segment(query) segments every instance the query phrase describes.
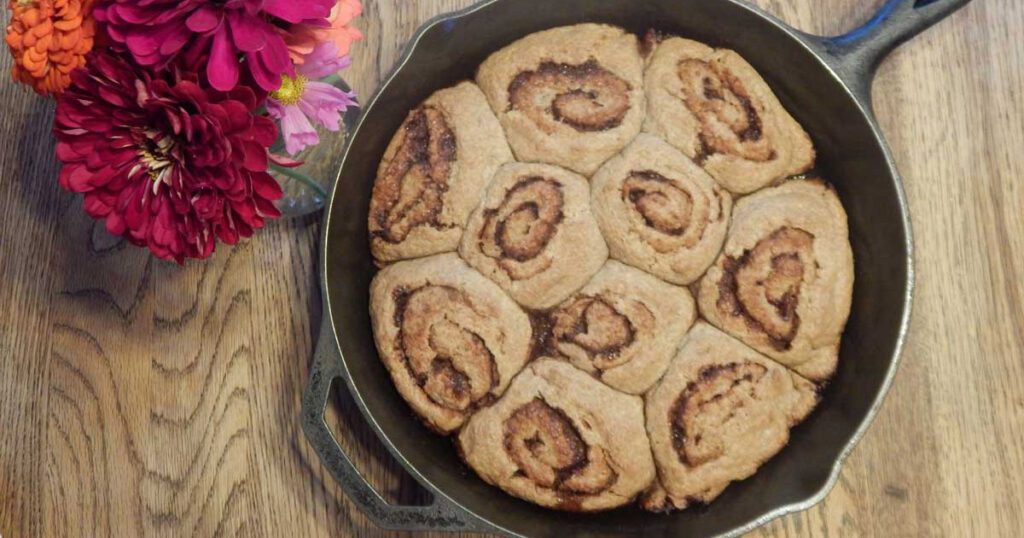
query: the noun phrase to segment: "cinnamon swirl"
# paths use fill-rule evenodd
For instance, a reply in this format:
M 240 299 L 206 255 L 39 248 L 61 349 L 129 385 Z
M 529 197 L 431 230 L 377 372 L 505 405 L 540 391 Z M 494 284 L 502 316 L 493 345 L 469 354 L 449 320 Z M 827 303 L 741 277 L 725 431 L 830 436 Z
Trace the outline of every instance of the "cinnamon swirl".
M 632 394 L 641 394 L 661 377 L 682 338 L 696 317 L 694 300 L 687 289 L 669 284 L 641 271 L 614 261 L 609 261 L 586 286 L 550 313 L 551 331 L 549 348 L 564 356 L 577 367 L 597 377 L 613 388 Z
M 648 111 L 643 129 L 667 140 L 700 164 L 724 187 L 734 193 L 749 193 L 782 178 L 804 172 L 813 165 L 815 153 L 809 136 L 785 109 L 758 73 L 741 57 L 731 50 L 715 49 L 694 41 L 673 37 L 659 43 L 651 56 L 645 74 Z
M 640 130 L 644 115 L 643 66 L 636 37 L 617 27 L 595 24 L 580 24 L 532 34 L 515 42 L 490 56 L 478 69 L 477 81 L 505 129 L 511 146 L 519 161 L 536 161 L 556 164 L 589 176 L 607 159 L 621 150 Z
M 399 392 L 429 426 L 441 433 L 448 433 L 458 428 L 475 409 L 502 394 L 512 378 L 528 360 L 531 344 L 531 326 L 528 316 L 498 287 L 468 266 L 452 252 L 393 264 L 380 271 L 373 280 L 370 291 L 370 312 L 378 351 Z
M 455 250 L 472 209 L 476 206 L 493 173 L 500 165 L 513 159 L 501 128 L 478 87 L 469 81 L 437 92 L 409 114 L 394 136 L 380 164 L 370 204 L 369 225 L 372 253 L 379 262 L 388 262 Z
M 714 260 L 721 248 L 728 227 L 732 204 L 732 197 L 698 166 L 672 146 L 654 136 L 641 134 L 623 153 L 607 162 L 592 178 L 592 197 L 595 216 L 609 246 L 611 257 L 642 269 L 673 283 L 685 285 L 697 280 Z
M 530 308 L 545 309 L 556 305 L 580 288 L 596 273 L 607 258 L 608 250 L 590 210 L 589 186 L 584 178 L 561 168 L 542 164 L 511 163 L 501 167 L 495 175 L 483 201 L 470 218 L 458 252 L 472 266 L 497 283 L 522 305 Z
M 706 323 L 698 322 L 686 337 L 663 378 L 646 396 L 646 425 L 658 471 L 659 483 L 645 495 L 641 505 L 648 509 L 658 511 L 674 508 L 683 508 L 694 502 L 707 503 L 717 497 L 730 482 L 750 477 L 764 461 L 772 457 L 788 443 L 790 428 L 804 419 L 817 403 L 816 389 L 812 383 L 791 372 Z
M 853 257 L 848 237 L 847 217 L 834 191 L 820 180 L 793 180 L 740 199 L 733 212 L 733 224 L 721 255 L 701 281 L 699 295 L 700 312 L 708 321 L 811 380 L 820 381 L 828 379 L 836 368 L 840 339 L 850 311 L 853 281 Z
M 460 451 L 466 462 L 486 481 L 501 488 L 510 494 L 547 507 L 585 512 L 609 509 L 627 504 L 651 484 L 655 476 L 655 469 L 644 427 L 643 404 L 641 398 L 617 392 L 568 364 L 543 357 L 532 363 L 514 380 L 504 396 L 493 405 L 478 412 L 469 420 L 458 436 Z

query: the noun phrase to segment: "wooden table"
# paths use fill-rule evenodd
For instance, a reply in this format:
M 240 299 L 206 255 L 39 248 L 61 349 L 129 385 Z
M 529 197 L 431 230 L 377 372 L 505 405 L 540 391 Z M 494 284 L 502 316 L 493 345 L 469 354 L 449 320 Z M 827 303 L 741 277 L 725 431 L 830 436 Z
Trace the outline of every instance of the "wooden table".
M 298 428 L 299 401 L 320 316 L 314 271 L 318 218 L 276 222 L 249 243 L 182 267 L 162 262 L 107 235 L 82 214 L 81 199 L 59 190 L 50 127 L 53 106 L 3 77 L 0 137 L 0 535 L 122 536 L 149 535 L 386 536 L 356 510 L 319 463 Z M 985 0 L 974 4 L 896 52 L 881 68 L 875 88 L 875 107 L 906 182 L 916 232 L 918 287 L 908 348 L 894 387 L 876 422 L 849 460 L 834 491 L 818 507 L 774 522 L 760 533 L 773 536 L 1011 536 L 1024 530 L 1024 193 L 1024 4 L 1016 0 Z M 362 96 L 369 96 L 416 28 L 430 16 L 469 4 L 470 0 L 370 0 L 360 25 L 366 32 L 348 76 Z M 415 502 L 425 495 L 389 458 L 358 416 L 343 411 L 338 422 L 347 446 L 377 486 L 395 501 Z M 804 30 L 835 34 L 864 20 L 881 0 L 758 0 L 760 4 Z

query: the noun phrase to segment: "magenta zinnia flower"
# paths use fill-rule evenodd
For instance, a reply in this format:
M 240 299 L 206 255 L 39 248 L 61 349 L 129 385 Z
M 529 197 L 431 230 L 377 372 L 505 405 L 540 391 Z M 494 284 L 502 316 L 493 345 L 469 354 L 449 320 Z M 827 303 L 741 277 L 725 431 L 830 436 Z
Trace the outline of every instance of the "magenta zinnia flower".
M 328 83 L 314 81 L 348 67 L 351 62 L 348 56 L 338 57 L 335 45 L 329 41 L 318 45 L 305 59 L 305 63 L 296 67 L 296 77 L 284 76 L 280 89 L 271 93 L 266 103 L 268 114 L 279 121 L 286 151 L 293 156 L 308 146 L 319 144 L 320 139 L 313 122 L 331 131 L 338 131 L 340 127 L 340 113 L 357 104 L 354 92 L 346 92 Z
M 54 125 L 58 157 L 64 164 L 59 177 L 62 187 L 84 195 L 85 211 L 94 218 L 106 220 L 107 230 L 140 246 L 148 246 L 157 257 L 183 262 L 185 258 L 205 258 L 213 252 L 217 238 L 230 245 L 263 226 L 266 218 L 280 216 L 272 201 L 282 197 L 281 188 L 267 172 L 269 147 L 278 136 L 274 122 L 256 112 L 260 103 L 252 90 L 241 86 L 229 92 L 209 91 L 198 85 L 196 73 L 167 71 L 155 75 L 118 54 L 98 49 L 89 54 L 86 67 L 72 72 L 72 86 L 59 98 Z
M 140 64 L 160 69 L 179 56 L 184 56 L 191 67 L 206 61 L 207 77 L 214 88 L 226 91 L 238 84 L 241 64 L 247 68 L 255 82 L 267 92 L 279 88 L 282 74 L 295 75 L 287 48 L 280 31 L 298 23 L 325 25 L 336 0 L 106 0 L 95 8 L 95 18 L 106 25 L 107 32 L 114 41 L 126 47 Z

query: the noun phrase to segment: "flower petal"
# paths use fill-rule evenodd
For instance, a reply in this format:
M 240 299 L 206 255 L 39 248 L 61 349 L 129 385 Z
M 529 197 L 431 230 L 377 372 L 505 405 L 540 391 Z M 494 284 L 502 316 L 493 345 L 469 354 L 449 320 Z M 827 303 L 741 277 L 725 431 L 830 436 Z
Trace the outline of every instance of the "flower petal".
M 283 196 L 283 192 L 279 184 L 270 174 L 264 173 L 253 173 L 251 177 L 254 194 L 261 198 L 268 200 L 275 200 L 279 199 Z
M 242 146 L 244 156 L 243 167 L 247 170 L 254 172 L 261 172 L 266 170 L 268 160 L 266 148 L 254 142 L 245 142 Z
M 211 5 L 204 5 L 192 13 L 186 21 L 186 26 L 195 33 L 205 33 L 215 30 L 221 23 L 223 18 L 223 14 Z
M 307 19 L 319 19 L 328 17 L 334 4 L 335 0 L 306 0 L 302 1 L 290 0 L 265 0 L 263 6 L 263 11 L 288 22 L 297 23 Z
M 272 92 L 280 87 L 282 81 L 280 72 L 267 67 L 263 50 L 246 54 L 246 60 L 254 80 L 260 88 L 268 92 Z
M 302 101 L 298 105 L 304 114 L 320 125 L 331 131 L 338 131 L 340 127 L 340 113 L 346 110 L 352 101 L 349 95 L 339 89 L 324 83 L 308 83 L 306 93 Z M 310 88 L 314 84 L 323 86 Z
M 228 18 L 234 43 L 238 50 L 245 52 L 252 52 L 262 49 L 266 44 L 266 37 L 269 32 L 266 23 L 256 17 L 239 10 L 234 10 L 229 13 Z
M 239 64 L 233 47 L 227 34 L 227 28 L 223 28 L 214 35 L 207 71 L 207 77 L 214 88 L 223 91 L 228 91 L 235 87 L 239 78 Z
M 311 145 L 319 144 L 319 137 L 313 126 L 297 105 L 285 106 L 285 114 L 281 120 L 281 130 L 282 136 L 285 142 L 285 148 L 288 153 L 294 155 Z
M 324 42 L 318 44 L 309 55 L 306 56 L 303 64 L 297 66 L 296 72 L 310 79 L 320 79 L 346 68 L 351 64 L 351 58 L 347 55 L 338 57 L 336 44 L 329 42 Z

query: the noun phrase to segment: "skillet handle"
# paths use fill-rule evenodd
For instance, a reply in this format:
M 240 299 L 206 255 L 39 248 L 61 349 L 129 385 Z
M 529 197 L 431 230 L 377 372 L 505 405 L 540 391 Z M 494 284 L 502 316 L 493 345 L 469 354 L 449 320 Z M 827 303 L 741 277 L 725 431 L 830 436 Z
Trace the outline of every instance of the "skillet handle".
M 972 0 L 888 0 L 867 23 L 843 35 L 828 37 L 805 35 L 810 44 L 821 52 L 823 57 L 860 100 L 870 108 L 870 88 L 875 71 L 882 60 L 895 48 L 968 4 Z
M 324 464 L 352 500 L 370 520 L 380 527 L 391 530 L 476 531 L 495 533 L 495 529 L 437 495 L 429 506 L 398 506 L 390 504 L 378 494 L 355 466 L 353 461 L 344 451 L 326 424 L 325 413 L 333 383 L 342 381 L 341 361 L 334 333 L 325 308 L 320 333 L 306 390 L 303 397 L 301 423 L 306 436 Z

